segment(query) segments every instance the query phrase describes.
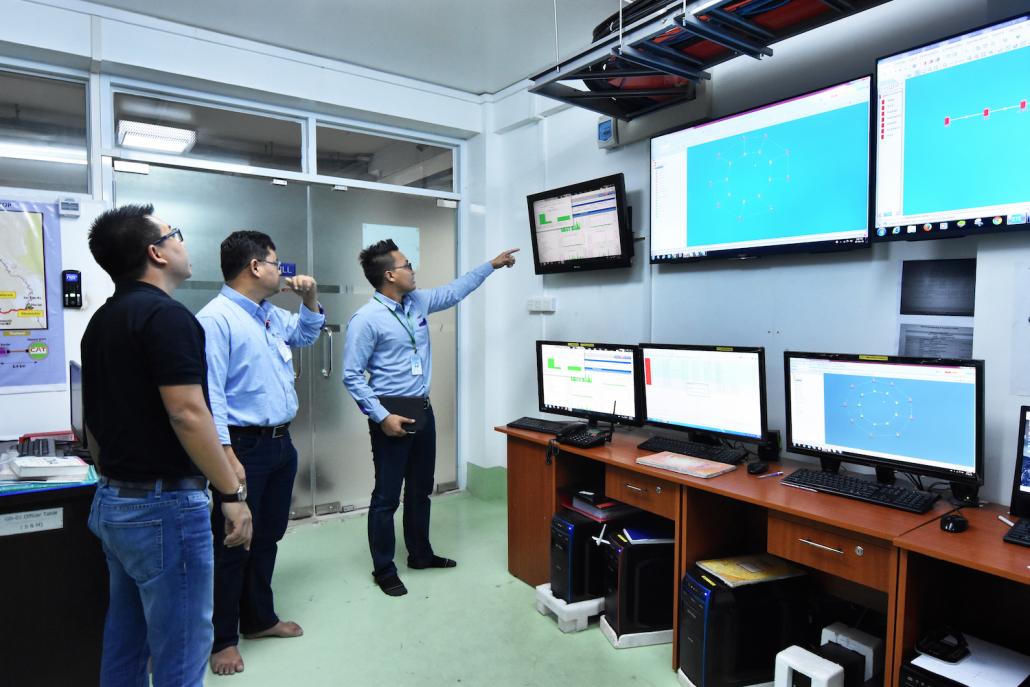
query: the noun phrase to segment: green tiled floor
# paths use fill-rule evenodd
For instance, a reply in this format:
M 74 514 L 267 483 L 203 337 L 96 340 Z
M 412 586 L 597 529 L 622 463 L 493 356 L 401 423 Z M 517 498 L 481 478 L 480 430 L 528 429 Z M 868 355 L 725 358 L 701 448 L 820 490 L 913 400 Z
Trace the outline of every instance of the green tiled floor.
M 424 687 L 436 685 L 489 686 L 677 686 L 671 666 L 671 645 L 614 650 L 593 623 L 584 633 L 561 634 L 554 620 L 536 613 L 533 589 L 506 573 L 506 502 L 480 500 L 464 493 L 434 499 L 432 529 L 436 553 L 457 559 L 460 565 L 454 570 L 409 571 L 401 564 L 400 575 L 410 591 L 406 597 L 390 598 L 381 593 L 371 580 L 365 517 L 300 526 L 291 529 L 281 544 L 275 580 L 278 610 L 282 618 L 299 621 L 307 634 L 297 639 L 242 640 L 240 646 L 246 665 L 246 672 L 228 677 L 208 676 L 207 686 L 344 687 Z M 401 543 L 397 560 L 406 559 Z

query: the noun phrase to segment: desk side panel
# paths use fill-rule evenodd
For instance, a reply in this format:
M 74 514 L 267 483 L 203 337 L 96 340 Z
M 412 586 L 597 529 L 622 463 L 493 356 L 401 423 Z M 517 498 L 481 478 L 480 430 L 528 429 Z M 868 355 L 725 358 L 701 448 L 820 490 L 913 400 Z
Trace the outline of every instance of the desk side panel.
M 508 569 L 512 575 L 532 586 L 536 586 L 548 582 L 550 578 L 550 521 L 556 509 L 556 497 L 554 464 L 547 464 L 545 446 L 509 436 L 507 449 L 508 539 Z

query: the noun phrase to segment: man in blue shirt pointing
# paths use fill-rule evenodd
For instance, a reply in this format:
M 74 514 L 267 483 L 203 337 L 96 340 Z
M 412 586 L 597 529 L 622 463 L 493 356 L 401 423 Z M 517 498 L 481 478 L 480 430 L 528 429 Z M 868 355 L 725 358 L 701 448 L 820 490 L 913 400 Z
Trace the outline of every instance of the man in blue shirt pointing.
M 303 633 L 297 622 L 281 621 L 275 613 L 271 584 L 278 543 L 286 531 L 298 456 L 290 438 L 289 425 L 298 411 L 291 347 L 309 346 L 317 340 L 324 322 L 313 277 L 300 275 L 285 279 L 285 288 L 280 287 L 280 263 L 269 235 L 255 231 L 236 231 L 221 243 L 221 268 L 226 282 L 221 292 L 196 315 L 205 331 L 209 390 L 212 412 L 219 437 L 230 462 L 245 473 L 248 489 L 247 502 L 254 515 L 254 536 L 250 551 L 216 546 L 214 586 L 214 639 L 210 665 L 215 674 L 227 675 L 243 671 L 243 661 L 237 648 L 240 631 L 247 637 L 295 637 Z M 292 292 L 302 299 L 298 314 L 292 314 L 266 300 L 281 291 Z M 216 508 L 211 517 L 214 531 L 222 531 L 221 512 Z
M 414 268 L 392 240 L 387 239 L 362 250 L 359 258 L 365 275 L 377 293 L 352 316 L 347 328 L 344 357 L 344 383 L 363 413 L 368 416 L 375 473 L 375 483 L 368 514 L 368 537 L 374 567 L 373 577 L 384 593 L 397 597 L 407 593 L 394 564 L 395 542 L 393 516 L 399 505 L 402 481 L 404 485 L 403 529 L 408 555 L 408 567 L 415 569 L 456 567 L 455 561 L 435 555 L 429 541 L 430 499 L 434 479 L 436 440 L 435 419 L 429 400 L 431 376 L 431 351 L 427 315 L 454 306 L 473 291 L 496 269 L 514 266 L 516 249 L 511 249 L 444 286 L 432 289 L 416 290 Z

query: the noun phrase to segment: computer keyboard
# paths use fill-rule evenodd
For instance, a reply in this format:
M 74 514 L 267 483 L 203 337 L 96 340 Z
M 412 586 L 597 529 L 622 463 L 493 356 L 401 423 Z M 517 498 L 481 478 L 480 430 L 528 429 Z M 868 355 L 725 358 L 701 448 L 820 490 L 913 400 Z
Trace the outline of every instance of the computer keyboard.
M 782 484 L 846 497 L 920 514 L 928 512 L 938 497 L 936 494 L 893 485 L 884 484 L 846 475 L 818 470 L 800 469 L 782 480 Z
M 741 449 L 709 445 L 691 441 L 671 439 L 666 437 L 654 436 L 638 445 L 638 449 L 656 452 L 669 451 L 704 459 L 729 464 L 737 464 L 746 457 L 747 452 Z
M 556 435 L 569 423 L 564 422 L 547 420 L 529 417 L 523 417 L 506 424 L 509 428 L 521 429 Z
M 1004 541 L 1011 543 L 1030 547 L 1030 518 L 1024 517 L 1019 520 L 1014 526 L 1010 528 L 1007 534 L 1003 537 Z
M 52 438 L 42 438 L 30 439 L 26 438 L 18 441 L 17 451 L 19 456 L 57 456 L 55 440 Z

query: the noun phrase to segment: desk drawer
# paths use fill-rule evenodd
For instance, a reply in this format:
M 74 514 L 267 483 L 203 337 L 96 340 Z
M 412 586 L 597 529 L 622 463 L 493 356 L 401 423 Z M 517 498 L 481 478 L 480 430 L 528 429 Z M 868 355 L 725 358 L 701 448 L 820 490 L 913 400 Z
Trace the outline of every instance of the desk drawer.
M 608 465 L 605 472 L 605 495 L 609 497 L 676 521 L 679 502 L 679 485 L 665 480 L 614 466 Z
M 829 526 L 794 519 L 780 514 L 770 513 L 768 520 L 767 550 L 771 553 L 796 562 L 887 593 L 891 554 L 889 545 L 885 542 Z

